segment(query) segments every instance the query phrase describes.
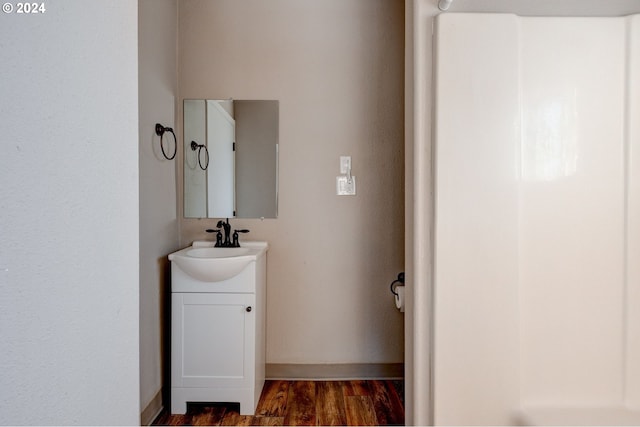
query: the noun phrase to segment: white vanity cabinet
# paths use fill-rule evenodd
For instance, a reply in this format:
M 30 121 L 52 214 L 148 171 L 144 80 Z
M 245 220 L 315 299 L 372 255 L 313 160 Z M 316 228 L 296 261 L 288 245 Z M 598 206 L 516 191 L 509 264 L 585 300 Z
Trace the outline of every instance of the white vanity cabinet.
M 234 277 L 215 282 L 205 282 L 194 278 L 176 262 L 175 256 L 171 256 L 172 282 L 171 304 L 172 308 L 171 345 L 171 414 L 185 414 L 187 402 L 239 402 L 241 415 L 253 415 L 264 384 L 265 372 L 265 331 L 266 243 L 263 251 L 257 251 L 255 257 Z

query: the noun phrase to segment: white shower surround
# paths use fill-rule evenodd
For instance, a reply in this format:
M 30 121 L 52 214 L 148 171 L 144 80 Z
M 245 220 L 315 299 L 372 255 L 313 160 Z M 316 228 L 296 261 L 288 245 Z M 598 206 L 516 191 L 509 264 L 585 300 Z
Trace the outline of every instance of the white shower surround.
M 508 14 L 442 14 L 436 22 L 435 181 L 433 390 L 435 424 L 481 425 L 546 424 L 640 424 L 640 263 L 640 65 L 640 15 L 614 18 L 520 17 Z

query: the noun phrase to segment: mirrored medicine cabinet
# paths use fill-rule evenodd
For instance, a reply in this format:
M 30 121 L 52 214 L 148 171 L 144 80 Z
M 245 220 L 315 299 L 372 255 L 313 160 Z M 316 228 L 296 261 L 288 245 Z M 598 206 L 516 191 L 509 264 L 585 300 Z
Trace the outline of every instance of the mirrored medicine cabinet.
M 184 135 L 184 218 L 276 218 L 278 201 L 279 100 L 245 100 L 185 99 L 183 105 L 184 119 L 183 123 Z

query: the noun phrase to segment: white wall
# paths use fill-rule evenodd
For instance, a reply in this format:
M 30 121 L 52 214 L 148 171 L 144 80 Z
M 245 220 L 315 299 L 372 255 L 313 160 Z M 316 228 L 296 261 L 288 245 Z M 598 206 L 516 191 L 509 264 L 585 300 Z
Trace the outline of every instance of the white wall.
M 244 239 L 263 239 L 270 242 L 268 261 L 267 362 L 291 364 L 337 363 L 395 363 L 403 361 L 403 315 L 396 310 L 388 285 L 404 269 L 403 120 L 403 1 L 342 0 L 202 1 L 179 1 L 179 98 L 275 99 L 280 101 L 279 214 L 276 220 L 232 220 L 233 226 L 252 230 Z M 359 192 L 355 197 L 335 196 L 340 155 L 351 155 Z M 196 239 L 210 238 L 203 230 L 216 224 L 214 220 L 182 220 L 181 242 L 185 245 Z
M 437 0 L 407 0 L 406 26 L 407 30 L 406 82 L 407 92 L 406 107 L 407 199 L 407 264 L 406 269 L 408 281 L 415 286 L 406 288 L 409 294 L 406 315 L 407 378 L 405 387 L 407 398 L 406 419 L 408 424 L 430 424 L 433 420 L 431 384 L 431 317 L 432 294 L 431 264 L 433 255 L 431 245 L 432 202 L 431 195 L 433 186 L 431 161 L 432 107 L 432 62 L 433 46 L 431 36 L 434 16 L 441 13 L 437 7 Z M 638 2 L 633 0 L 540 0 L 533 2 L 526 0 L 454 0 L 448 13 L 463 12 L 505 12 L 523 15 L 618 16 L 638 12 Z
M 81 1 L 45 2 L 46 12 L 39 15 L 0 14 L 0 110 L 2 154 L 0 158 L 0 224 L 1 230 L 0 261 L 0 424 L 106 425 L 139 423 L 138 191 L 138 161 L 137 3 L 129 1 Z
M 177 155 L 174 160 L 165 160 L 160 147 L 160 138 L 155 133 L 155 123 L 180 131 L 175 122 L 177 7 L 175 0 L 142 0 L 138 2 L 139 24 L 138 40 L 139 70 L 139 180 L 140 274 L 140 400 L 143 423 L 160 408 L 162 388 L 168 337 L 165 324 L 167 295 L 169 283 L 169 266 L 166 256 L 178 248 L 178 229 L 175 179 Z M 174 149 L 174 141 L 170 133 L 164 133 L 163 142 L 167 155 L 171 156 Z

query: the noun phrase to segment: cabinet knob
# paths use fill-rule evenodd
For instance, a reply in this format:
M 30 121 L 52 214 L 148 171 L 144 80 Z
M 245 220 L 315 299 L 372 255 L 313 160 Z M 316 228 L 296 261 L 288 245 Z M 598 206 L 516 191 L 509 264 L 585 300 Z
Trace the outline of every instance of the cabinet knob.
M 253 307 L 250 306 L 246 307 L 246 311 L 249 312 L 253 311 L 252 310 L 252 308 Z

